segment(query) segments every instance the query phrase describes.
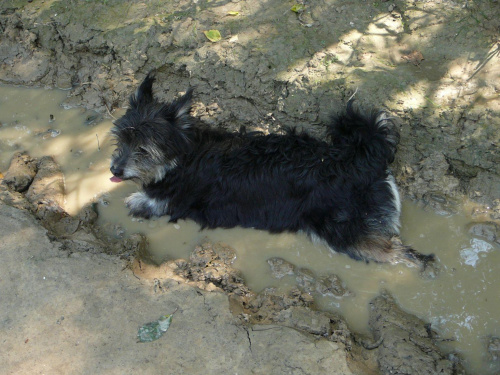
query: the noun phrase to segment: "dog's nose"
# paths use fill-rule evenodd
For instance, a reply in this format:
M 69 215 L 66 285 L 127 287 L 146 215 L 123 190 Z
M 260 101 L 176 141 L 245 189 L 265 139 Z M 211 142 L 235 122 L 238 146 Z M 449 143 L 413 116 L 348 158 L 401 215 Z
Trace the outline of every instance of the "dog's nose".
M 113 165 L 111 165 L 110 170 L 112 174 L 118 177 L 122 175 L 123 173 L 123 169 L 119 167 L 117 167 Z

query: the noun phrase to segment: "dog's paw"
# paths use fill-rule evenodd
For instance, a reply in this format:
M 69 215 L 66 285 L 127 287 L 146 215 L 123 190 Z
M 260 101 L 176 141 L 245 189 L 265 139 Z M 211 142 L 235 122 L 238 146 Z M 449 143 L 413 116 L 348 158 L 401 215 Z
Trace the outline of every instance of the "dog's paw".
M 159 200 L 148 197 L 146 193 L 142 192 L 137 192 L 132 194 L 124 200 L 131 216 L 149 219 L 153 216 L 161 216 L 166 214 L 166 210 L 168 205 L 166 200 Z
M 149 219 L 152 215 L 148 207 L 149 199 L 145 193 L 141 192 L 135 192 L 125 199 L 125 203 L 129 211 L 129 215 L 136 217 L 139 217 Z
M 420 276 L 425 279 L 433 279 L 437 278 L 441 270 L 440 264 L 433 254 L 427 256 L 427 258 L 423 263 L 422 267 L 420 271 Z

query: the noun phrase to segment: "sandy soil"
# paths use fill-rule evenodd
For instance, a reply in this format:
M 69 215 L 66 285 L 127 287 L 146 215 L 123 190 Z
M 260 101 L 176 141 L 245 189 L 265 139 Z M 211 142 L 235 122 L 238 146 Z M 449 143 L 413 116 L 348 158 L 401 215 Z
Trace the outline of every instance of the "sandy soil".
M 350 374 L 343 345 L 283 326 L 257 326 L 245 325 L 230 312 L 228 296 L 219 291 L 206 292 L 182 282 L 163 279 L 159 287 L 154 281 L 134 276 L 123 260 L 101 254 L 63 251 L 61 242 L 49 240 L 46 230 L 32 217 L 24 211 L 0 203 L 1 271 L 2 307 L 0 314 L 1 351 L 2 374 L 157 374 L 161 373 L 176 374 L 283 374 L 287 373 L 320 374 L 325 373 Z M 138 327 L 176 310 L 170 328 L 157 342 L 137 343 Z

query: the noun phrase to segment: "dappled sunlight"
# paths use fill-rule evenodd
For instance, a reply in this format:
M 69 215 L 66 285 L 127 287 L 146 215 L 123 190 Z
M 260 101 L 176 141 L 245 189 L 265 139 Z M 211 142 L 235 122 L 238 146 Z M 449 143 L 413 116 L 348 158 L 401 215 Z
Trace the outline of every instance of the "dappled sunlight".
M 390 15 L 391 14 L 385 13 L 387 14 L 381 14 L 376 16 L 373 20 L 367 27 L 363 34 L 366 35 L 366 40 L 371 40 L 373 44 L 373 47 L 382 49 L 387 48 L 388 44 L 387 41 L 395 42 L 397 34 L 404 32 L 403 31 L 403 26 L 401 20 Z M 394 38 L 388 39 L 391 35 Z
M 72 214 L 78 213 L 82 207 L 99 196 L 116 188 L 116 184 L 110 183 L 109 160 L 113 150 L 112 139 L 109 133 L 112 124 L 110 120 L 103 121 L 98 119 L 88 125 L 88 118 L 98 117 L 95 113 L 80 109 L 63 110 L 61 105 L 66 95 L 64 91 L 17 88 L 6 88 L 0 86 L 0 96 L 2 100 L 0 104 L 0 120 L 3 124 L 0 136 L 0 145 L 7 145 L 0 148 L 0 164 L 2 171 L 6 170 L 13 153 L 20 150 L 28 150 L 31 156 L 38 157 L 49 155 L 55 157 L 60 165 L 65 177 L 65 210 Z M 40 106 L 33 106 L 32 103 L 40 103 Z M 55 119 L 50 123 L 50 114 Z M 10 116 L 4 110 L 8 108 Z
M 102 195 L 115 189 L 117 186 L 110 181 L 110 173 L 106 168 L 105 170 L 93 171 L 87 171 L 84 173 L 80 173 L 76 171 L 65 174 L 66 199 L 65 204 L 65 208 L 67 212 L 73 215 L 77 214 L 81 209 L 85 205 Z
M 427 94 L 429 87 L 431 86 L 429 82 L 425 83 L 419 82 L 418 86 L 420 86 L 415 90 L 411 90 L 411 86 L 408 91 L 402 91 L 398 93 L 395 93 L 393 97 L 394 99 L 403 103 L 403 108 L 408 109 L 419 109 L 424 107 L 429 104 Z
M 123 97 L 123 88 L 142 78 L 149 69 L 159 68 L 154 94 L 171 98 L 190 85 L 196 86 L 194 104 L 202 107 L 202 120 L 234 129 L 251 124 L 273 132 L 285 125 L 303 126 L 308 130 L 341 107 L 354 92 L 362 108 L 386 108 L 407 121 L 401 125 L 401 148 L 405 153 L 399 169 L 416 171 L 407 179 L 411 184 L 443 187 L 432 180 L 437 171 L 429 167 L 435 154 L 443 158 L 443 171 L 454 170 L 464 165 L 465 184 L 494 167 L 495 158 L 488 159 L 492 166 L 479 164 L 478 148 L 469 148 L 469 141 L 490 146 L 484 153 L 495 153 L 495 128 L 477 120 L 483 104 L 487 104 L 487 116 L 498 117 L 500 110 L 499 85 L 500 77 L 499 44 L 483 34 L 469 10 L 437 2 L 350 2 L 347 7 L 335 0 L 307 3 L 303 15 L 291 11 L 291 3 L 264 0 L 259 3 L 202 0 L 182 3 L 157 1 L 148 2 L 88 1 L 91 11 L 83 17 L 89 30 L 105 30 L 113 35 L 121 34 L 138 54 L 121 61 L 119 37 L 113 47 L 100 33 L 92 41 L 113 52 L 122 67 L 110 73 L 104 60 L 95 60 L 105 68 L 94 76 L 85 76 L 85 83 L 76 88 L 84 103 L 98 106 L 106 104 L 111 111 Z M 131 218 L 123 200 L 138 189 L 134 182 L 110 183 L 109 161 L 113 148 L 109 133 L 112 123 L 99 115 L 95 122 L 88 119 L 96 114 L 82 109 L 61 110 L 66 92 L 0 87 L 0 171 L 4 173 L 14 152 L 27 149 L 32 156 L 54 155 L 65 175 L 66 210 L 73 215 L 91 201 L 97 201 L 99 224 L 117 239 L 139 232 L 147 236 L 154 262 L 187 257 L 202 238 L 226 242 L 237 251 L 235 266 L 243 271 L 247 284 L 257 291 L 269 286 L 297 286 L 296 275 L 287 275 L 281 280 L 272 277 L 266 259 L 279 256 L 299 267 L 311 270 L 318 275 L 336 273 L 355 294 L 347 298 L 319 297 L 318 307 L 342 312 L 352 328 L 362 332 L 367 327 L 369 301 L 383 289 L 391 290 L 402 307 L 431 322 L 447 338 L 458 338 L 453 348 L 463 352 L 472 365 L 481 369 L 485 352 L 480 337 L 499 335 L 498 306 L 497 295 L 499 251 L 485 251 L 466 230 L 465 216 L 439 217 L 406 204 L 403 217 L 403 239 L 423 253 L 436 253 L 444 270 L 437 280 L 422 280 L 414 268 L 358 263 L 319 244 L 313 245 L 305 235 L 274 235 L 250 229 L 203 230 L 192 221 L 169 222 L 167 217 L 145 220 Z M 44 12 L 45 21 L 69 25 L 75 14 L 65 11 L 72 2 L 50 1 L 55 6 Z M 207 41 L 202 31 L 217 28 L 223 37 L 217 44 Z M 77 315 L 81 307 L 76 299 L 68 309 Z M 468 160 L 460 157 L 468 152 L 478 154 Z M 93 356 L 82 351 L 82 361 Z M 83 329 L 74 336 L 90 334 Z

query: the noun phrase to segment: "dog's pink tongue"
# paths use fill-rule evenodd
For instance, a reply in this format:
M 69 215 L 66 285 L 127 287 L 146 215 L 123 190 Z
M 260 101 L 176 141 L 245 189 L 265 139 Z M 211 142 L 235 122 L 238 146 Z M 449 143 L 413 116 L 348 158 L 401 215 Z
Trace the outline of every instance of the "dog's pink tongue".
M 115 176 L 114 176 L 110 178 L 110 181 L 115 182 L 117 183 L 122 181 L 123 180 Z

